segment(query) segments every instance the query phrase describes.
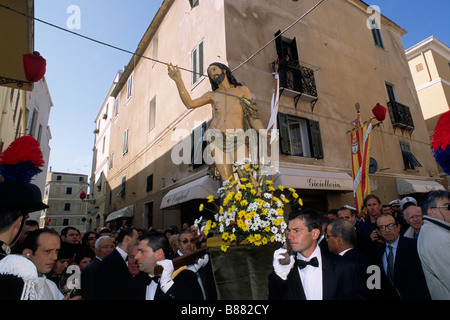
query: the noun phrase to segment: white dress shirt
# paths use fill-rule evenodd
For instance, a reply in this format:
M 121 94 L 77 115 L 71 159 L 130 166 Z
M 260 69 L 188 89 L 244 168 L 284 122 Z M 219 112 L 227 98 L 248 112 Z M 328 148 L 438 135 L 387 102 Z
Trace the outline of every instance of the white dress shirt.
M 152 282 L 146 287 L 146 295 L 145 300 L 154 300 L 155 295 L 158 285 L 158 283 L 154 281 L 150 281 Z M 149 274 L 148 275 L 149 277 L 153 277 L 153 275 Z
M 300 253 L 297 253 L 297 259 L 302 260 L 308 261 L 315 257 L 318 259 L 319 265 L 318 267 L 314 267 L 308 264 L 304 269 L 297 268 L 301 279 L 305 295 L 307 300 L 323 300 L 322 270 L 322 263 L 320 247 L 317 245 L 311 256 L 307 258 L 303 257 Z
M 37 300 L 61 300 L 65 297 L 64 296 L 59 290 L 56 284 L 52 281 L 48 279 L 47 279 L 45 275 L 41 275 L 43 276 L 38 277 L 36 286 Z

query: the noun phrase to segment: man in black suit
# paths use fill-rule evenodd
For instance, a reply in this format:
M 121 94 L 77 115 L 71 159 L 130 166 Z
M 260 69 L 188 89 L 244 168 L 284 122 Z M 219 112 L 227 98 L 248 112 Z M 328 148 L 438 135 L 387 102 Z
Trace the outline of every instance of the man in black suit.
M 81 287 L 83 300 L 95 300 L 95 284 L 98 270 L 103 259 L 113 252 L 115 247 L 113 238 L 109 236 L 105 235 L 97 239 L 95 243 L 95 252 L 96 256 L 88 265 L 83 271 L 81 275 Z
M 354 276 L 357 272 L 356 265 L 337 255 L 327 254 L 321 251 L 317 243 L 320 234 L 321 220 L 319 215 L 314 211 L 303 208 L 291 213 L 288 218 L 288 239 L 295 256 L 290 255 L 290 264 L 282 265 L 279 261 L 287 251 L 286 249 L 279 249 L 274 252 L 273 266 L 274 270 L 269 277 L 269 299 L 310 300 L 329 300 L 352 299 L 356 298 L 354 290 Z
M 144 279 L 137 277 L 133 279 L 132 289 L 133 299 L 144 300 L 203 300 L 203 294 L 195 273 L 187 269 L 175 271 L 171 260 L 166 259 L 170 251 L 170 245 L 167 238 L 164 234 L 157 232 L 149 232 L 141 236 L 135 258 L 139 266 L 140 271 L 148 274 L 148 278 Z M 156 264 L 163 266 L 163 271 L 160 278 L 154 277 Z
M 131 279 L 131 275 L 128 270 L 127 261 L 128 255 L 133 245 L 137 243 L 139 235 L 137 229 L 130 227 L 120 229 L 117 239 L 118 244 L 111 254 L 110 254 L 100 263 L 95 284 L 95 299 L 106 300 L 124 300 L 129 299 L 129 283 Z
M 213 276 L 212 267 L 209 258 L 208 254 L 206 254 L 195 262 L 195 263 L 187 266 L 188 269 L 194 272 L 197 276 L 198 281 L 202 289 L 205 300 L 217 300 L 217 296 L 215 284 Z M 173 259 L 181 256 L 193 253 L 196 249 L 196 242 L 197 240 L 194 235 L 190 230 L 185 230 L 178 235 L 178 248 L 177 252 L 168 258 Z
M 422 300 L 429 300 L 430 296 L 418 254 L 417 249 L 417 243 L 415 239 L 407 238 L 400 235 L 400 227 L 392 215 L 382 215 L 376 220 L 378 233 L 385 242 L 377 248 L 377 264 L 381 269 L 381 289 L 383 293 L 383 299 Z
M 367 299 L 375 297 L 376 291 L 369 291 L 367 284 L 367 279 L 369 275 L 367 272 L 370 263 L 369 259 L 360 252 L 357 247 L 357 232 L 351 222 L 343 219 L 336 219 L 328 225 L 326 235 L 327 244 L 331 253 L 342 256 L 343 258 L 356 264 L 358 272 L 354 277 L 355 283 L 355 291 L 358 298 Z

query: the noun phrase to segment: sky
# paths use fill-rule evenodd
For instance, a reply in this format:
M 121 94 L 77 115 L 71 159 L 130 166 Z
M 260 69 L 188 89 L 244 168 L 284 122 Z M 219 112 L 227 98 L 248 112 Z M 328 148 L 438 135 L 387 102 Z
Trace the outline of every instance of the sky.
M 49 124 L 52 136 L 50 143 L 51 150 L 48 169 L 54 171 L 91 175 L 94 140 L 95 119 L 118 70 L 123 68 L 131 60 L 131 55 L 78 37 L 36 21 L 35 26 L 35 48 L 47 61 L 46 78 L 53 104 L 50 115 Z M 163 1 L 159 0 L 35 0 L 35 17 L 78 33 L 130 51 L 135 51 L 139 42 Z M 450 0 L 365 0 L 366 4 L 378 6 L 382 14 L 409 32 L 401 38 L 406 49 L 433 35 L 450 47 L 450 29 L 448 21 L 448 12 L 450 12 Z M 337 0 L 325 0 L 321 5 L 335 5 Z M 285 0 L 264 0 L 268 1 L 287 1 Z

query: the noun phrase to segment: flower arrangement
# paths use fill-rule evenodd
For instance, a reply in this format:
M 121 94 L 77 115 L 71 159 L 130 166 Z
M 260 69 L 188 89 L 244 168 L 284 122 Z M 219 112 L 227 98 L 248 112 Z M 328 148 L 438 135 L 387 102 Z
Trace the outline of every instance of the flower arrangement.
M 268 180 L 265 175 L 261 175 L 259 166 L 251 164 L 249 159 L 234 163 L 234 170 L 237 174 L 237 180 L 232 176 L 223 183 L 222 187 L 217 190 L 222 201 L 221 205 L 217 205 L 212 195 L 207 197 L 208 201 L 216 206 L 217 211 L 213 211 L 215 219 L 207 221 L 201 229 L 206 236 L 210 233 L 221 234 L 221 238 L 226 244 L 221 245 L 221 250 L 226 252 L 230 245 L 240 245 L 249 244 L 253 246 L 261 246 L 273 243 L 286 243 L 285 233 L 287 225 L 284 219 L 284 205 L 296 203 L 302 206 L 302 201 L 293 188 L 285 188 L 281 185 L 275 190 L 272 180 Z M 282 192 L 278 198 L 273 195 L 278 189 Z M 208 210 L 201 203 L 199 211 Z M 196 225 L 203 220 L 201 216 L 195 223 Z M 285 195 L 288 190 L 289 194 Z

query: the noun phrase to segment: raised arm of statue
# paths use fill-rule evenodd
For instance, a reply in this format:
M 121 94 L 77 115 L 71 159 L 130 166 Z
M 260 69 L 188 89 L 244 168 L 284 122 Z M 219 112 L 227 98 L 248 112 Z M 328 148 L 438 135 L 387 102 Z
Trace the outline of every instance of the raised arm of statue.
M 168 69 L 168 74 L 171 79 L 176 83 L 179 94 L 181 99 L 184 104 L 188 109 L 197 108 L 212 103 L 210 92 L 207 93 L 198 99 L 192 100 L 186 88 L 182 79 L 180 70 L 179 70 L 178 66 L 174 66 L 169 62 Z

